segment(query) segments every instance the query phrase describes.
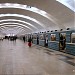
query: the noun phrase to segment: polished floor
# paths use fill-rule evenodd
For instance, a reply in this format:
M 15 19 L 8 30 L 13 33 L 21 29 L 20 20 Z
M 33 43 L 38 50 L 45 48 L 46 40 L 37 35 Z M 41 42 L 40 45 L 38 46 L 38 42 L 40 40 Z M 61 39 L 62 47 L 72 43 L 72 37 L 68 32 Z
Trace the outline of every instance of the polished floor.
M 70 55 L 66 54 L 56 51 L 50 50 L 50 49 L 39 46 L 33 44 L 31 48 L 28 47 L 27 43 L 24 43 L 24 42 L 20 40 L 16 40 L 16 43 L 15 41 L 13 42 L 14 41 L 2 40 L 4 41 L 0 41 L 0 75 L 75 75 L 75 57 Z

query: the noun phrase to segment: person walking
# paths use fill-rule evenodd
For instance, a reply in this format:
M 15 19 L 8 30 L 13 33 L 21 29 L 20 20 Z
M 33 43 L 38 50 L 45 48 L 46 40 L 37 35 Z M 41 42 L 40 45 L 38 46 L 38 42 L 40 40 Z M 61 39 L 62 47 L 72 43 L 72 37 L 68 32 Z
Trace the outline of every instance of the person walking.
M 31 43 L 32 41 L 31 36 L 28 40 L 28 46 L 31 47 Z
M 23 40 L 25 44 L 25 36 L 23 36 Z

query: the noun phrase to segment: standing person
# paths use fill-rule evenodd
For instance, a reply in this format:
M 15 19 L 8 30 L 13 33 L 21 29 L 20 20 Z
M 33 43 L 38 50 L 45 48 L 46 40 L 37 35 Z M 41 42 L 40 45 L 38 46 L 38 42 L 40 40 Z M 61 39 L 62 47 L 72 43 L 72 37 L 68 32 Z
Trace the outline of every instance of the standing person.
M 37 44 L 39 44 L 39 37 L 37 35 Z
M 31 36 L 28 40 L 28 46 L 31 47 L 31 40 L 32 42 Z
M 18 36 L 14 36 L 14 40 L 16 41 L 17 37 Z
M 66 43 L 66 38 L 67 37 L 63 36 L 63 51 L 65 49 Z
M 25 44 L 25 36 L 23 36 L 23 40 Z
M 60 43 L 62 47 L 63 50 L 63 35 L 61 33 L 60 38 Z
M 46 48 L 48 45 L 48 37 L 47 35 L 45 41 L 46 39 Z

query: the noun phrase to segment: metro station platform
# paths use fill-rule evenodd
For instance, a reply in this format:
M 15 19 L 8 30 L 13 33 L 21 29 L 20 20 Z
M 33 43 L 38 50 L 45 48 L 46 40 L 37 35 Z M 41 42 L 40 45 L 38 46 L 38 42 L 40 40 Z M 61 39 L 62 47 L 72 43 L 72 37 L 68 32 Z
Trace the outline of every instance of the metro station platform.
M 32 47 L 29 48 L 27 42 L 24 43 L 24 42 L 20 40 L 16 40 L 16 43 L 15 41 L 3 40 L 4 41 L 0 41 L 0 75 L 75 75 L 75 56 L 69 55 L 61 52 L 55 51 L 52 50 L 44 47 L 39 46 L 32 44 Z

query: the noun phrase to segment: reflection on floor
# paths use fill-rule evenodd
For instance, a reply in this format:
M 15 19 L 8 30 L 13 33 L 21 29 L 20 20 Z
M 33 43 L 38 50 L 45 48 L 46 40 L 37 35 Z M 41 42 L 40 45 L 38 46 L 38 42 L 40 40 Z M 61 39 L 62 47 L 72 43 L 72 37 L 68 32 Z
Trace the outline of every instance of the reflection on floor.
M 30 49 L 27 45 L 27 43 L 23 43 L 23 41 L 19 40 L 12 42 L 14 41 L 2 40 L 4 41 L 0 41 L 0 75 L 19 75 L 17 74 L 22 75 L 75 75 L 75 57 L 73 56 L 71 56 L 67 54 L 65 54 L 61 52 L 54 51 L 50 49 L 43 47 L 35 45 L 32 45 L 32 46 Z

